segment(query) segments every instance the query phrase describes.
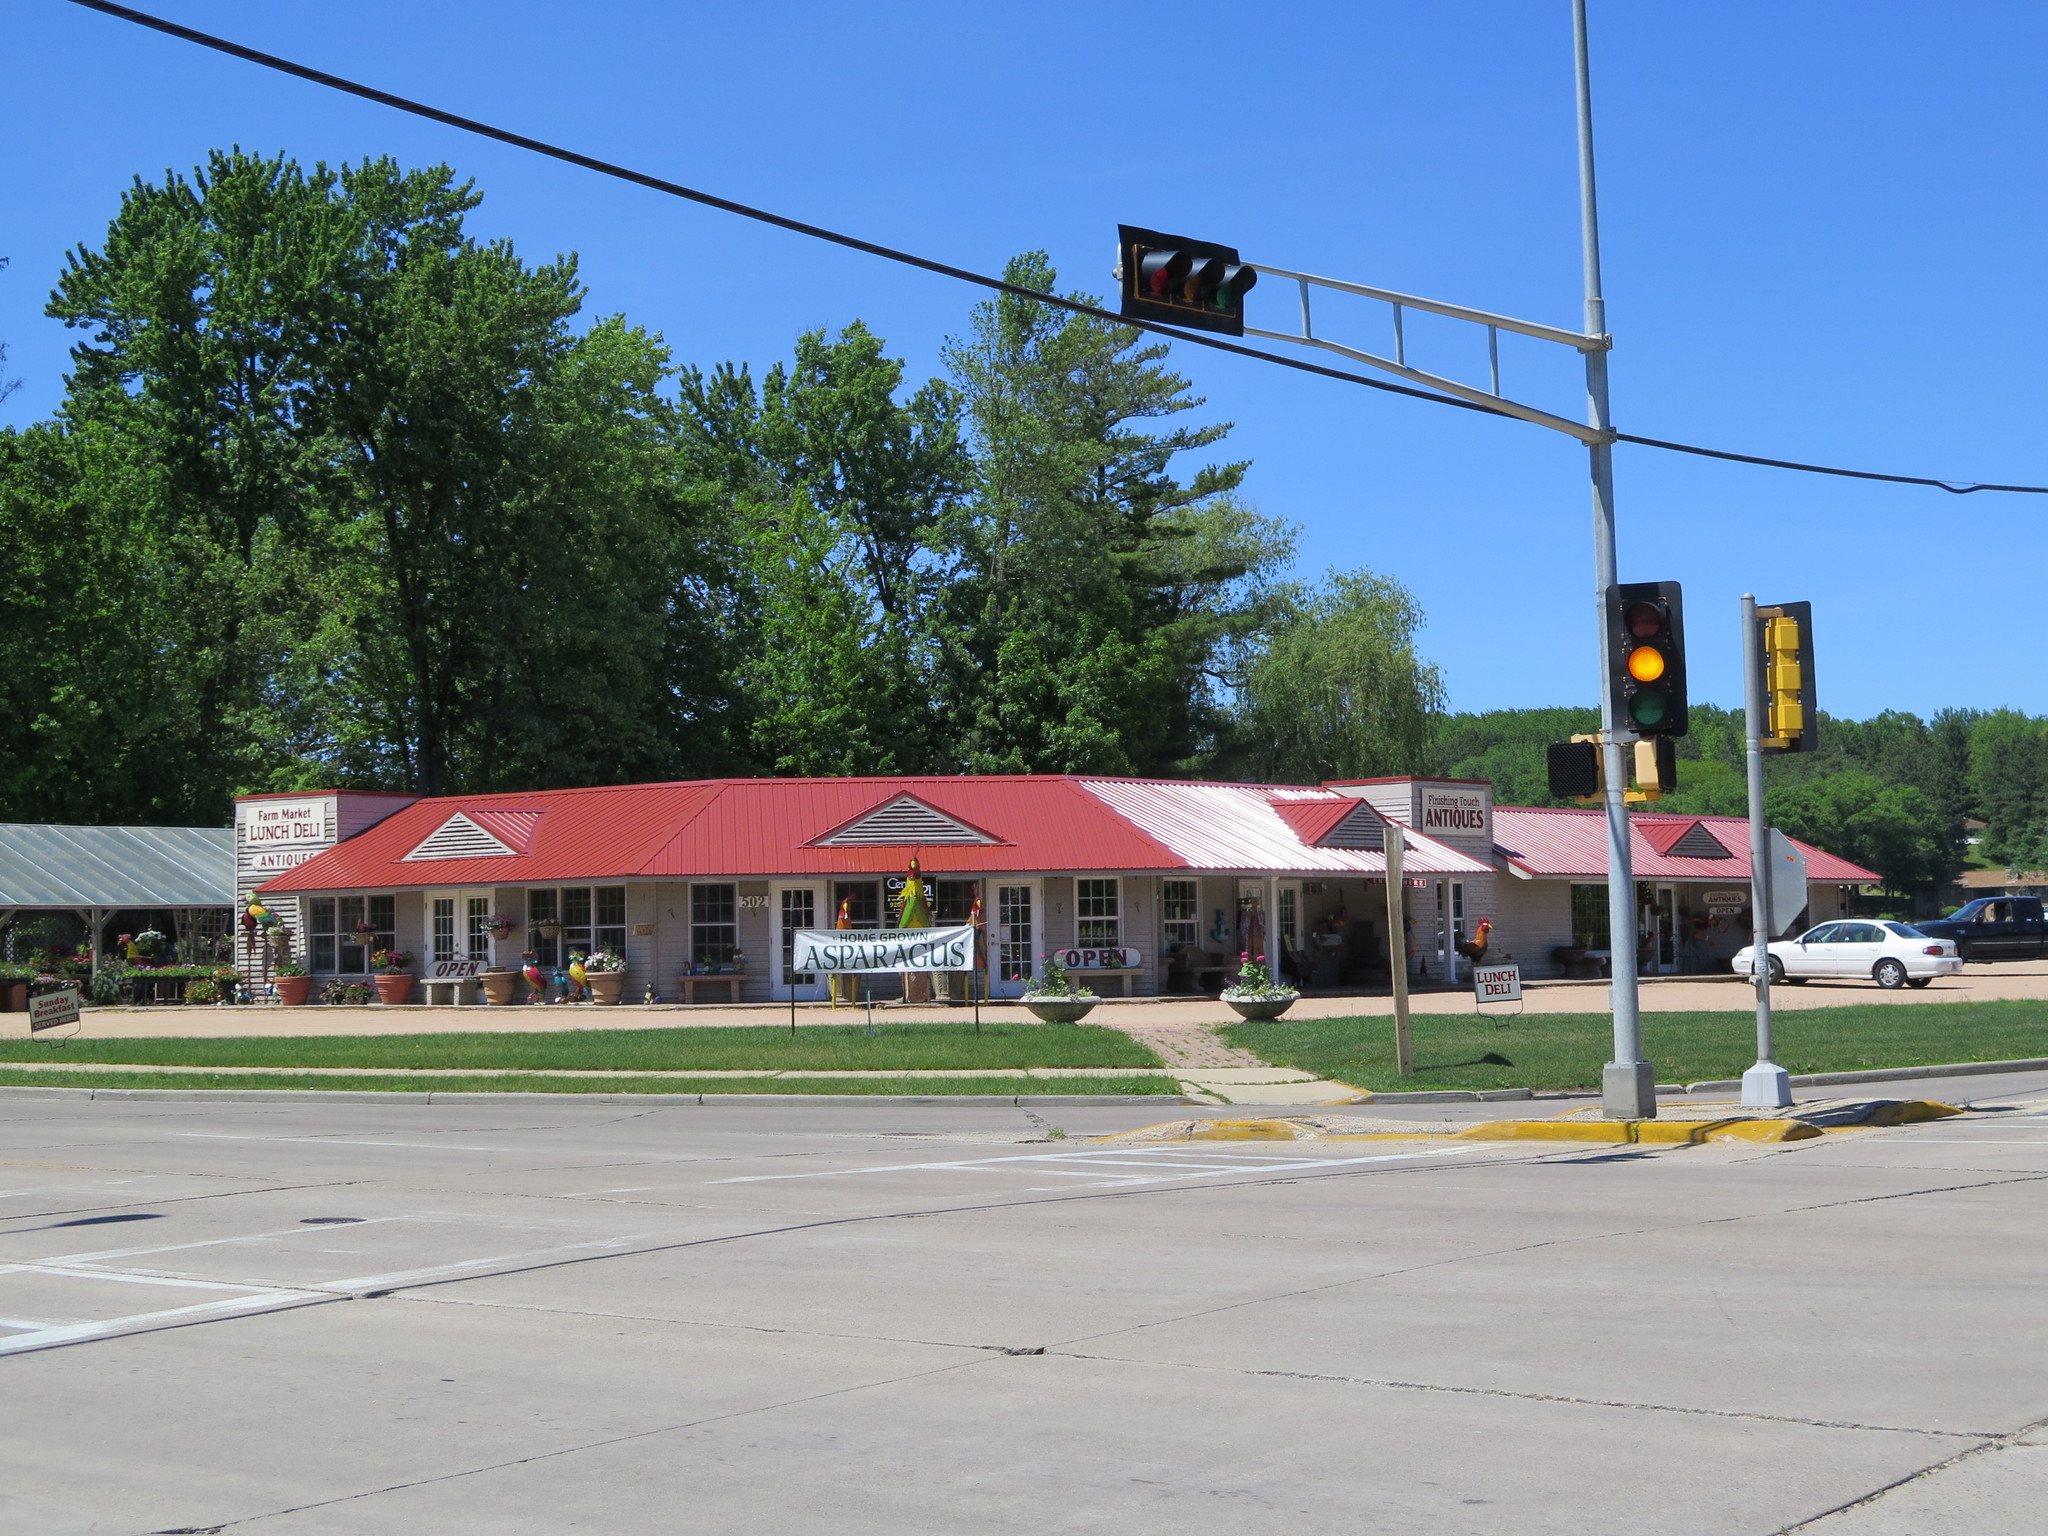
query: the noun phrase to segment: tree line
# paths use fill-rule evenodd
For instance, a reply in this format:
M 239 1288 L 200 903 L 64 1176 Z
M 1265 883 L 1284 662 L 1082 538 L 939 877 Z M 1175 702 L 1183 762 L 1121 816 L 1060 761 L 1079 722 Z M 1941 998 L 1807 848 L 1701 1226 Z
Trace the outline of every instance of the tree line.
M 386 158 L 337 168 L 224 150 L 191 174 L 132 183 L 102 240 L 70 253 L 46 312 L 80 332 L 55 418 L 0 435 L 0 539 L 12 566 L 0 593 L 0 819 L 219 823 L 233 793 L 347 786 L 450 793 L 725 775 L 1063 771 L 1304 780 L 1401 772 L 1420 760 L 1443 690 L 1413 644 L 1422 615 L 1399 583 L 1364 570 L 1290 581 L 1294 533 L 1243 498 L 1246 462 L 1204 462 L 1229 427 L 1190 424 L 1201 402 L 1145 334 L 1008 295 L 975 306 L 944 353 L 946 376 L 915 383 L 860 321 L 804 335 L 769 369 L 677 361 L 662 337 L 613 314 L 588 320 L 574 256 L 535 264 L 466 228 L 481 195 L 445 166 L 409 170 Z M 1009 281 L 1053 294 L 1058 274 L 1038 252 L 1011 261 Z
M 1891 890 L 1905 892 L 1941 884 L 1969 866 L 2026 871 L 2048 870 L 2048 718 L 2016 711 L 1948 709 L 1927 719 L 1891 710 L 1861 721 L 1821 714 L 1817 750 L 1765 759 L 1766 815 L 1786 832 L 1880 872 Z M 1562 805 L 1547 794 L 1544 747 L 1597 727 L 1595 709 L 1518 710 L 1444 715 L 1435 722 L 1427 756 L 1434 773 L 1493 780 L 1501 804 Z M 1679 788 L 1653 809 L 1698 814 L 1744 815 L 1748 812 L 1741 712 L 1693 703 L 1690 734 L 1678 741 Z

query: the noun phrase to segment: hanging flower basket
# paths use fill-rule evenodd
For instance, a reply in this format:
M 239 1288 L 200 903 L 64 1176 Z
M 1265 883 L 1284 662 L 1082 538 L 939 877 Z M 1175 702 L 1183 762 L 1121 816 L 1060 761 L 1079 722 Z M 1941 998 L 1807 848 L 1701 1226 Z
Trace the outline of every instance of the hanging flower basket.
M 492 914 L 484 920 L 485 929 L 493 938 L 501 940 L 508 938 L 515 932 L 518 925 L 516 919 L 504 914 Z
M 539 922 L 534 925 L 534 931 L 538 933 L 543 937 L 551 940 L 560 938 L 564 928 L 559 921 L 547 920 Z

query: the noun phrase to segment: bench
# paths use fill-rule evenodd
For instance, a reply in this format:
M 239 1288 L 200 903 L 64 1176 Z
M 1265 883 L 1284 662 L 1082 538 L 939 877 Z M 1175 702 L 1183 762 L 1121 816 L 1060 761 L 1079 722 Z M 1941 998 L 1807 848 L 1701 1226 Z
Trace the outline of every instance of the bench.
M 716 1001 L 729 1004 L 740 1002 L 740 986 L 745 978 L 740 974 L 707 975 L 688 975 L 675 978 L 675 984 L 680 1002 L 693 1007 L 699 1003 L 695 992 L 700 985 L 709 984 L 726 988 L 726 995 Z
M 468 1006 L 472 1003 L 463 996 L 463 988 L 478 986 L 478 980 L 473 977 L 462 978 L 445 977 L 441 978 L 421 978 L 420 982 L 425 1004 L 434 1007 L 437 1002 L 437 988 L 449 993 L 449 1002 L 454 1006 Z
M 1075 984 L 1093 989 L 1093 984 L 1098 978 L 1117 977 L 1123 979 L 1120 995 L 1127 998 L 1135 995 L 1133 989 L 1137 979 L 1147 974 L 1145 967 L 1113 968 L 1072 970 L 1068 973 Z

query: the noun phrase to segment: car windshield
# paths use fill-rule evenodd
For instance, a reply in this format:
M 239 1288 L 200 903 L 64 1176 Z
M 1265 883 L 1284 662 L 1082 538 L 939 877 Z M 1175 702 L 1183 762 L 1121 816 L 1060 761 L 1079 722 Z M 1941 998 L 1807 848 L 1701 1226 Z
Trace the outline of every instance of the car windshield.
M 1895 935 L 1906 938 L 1922 938 L 1927 937 L 1922 931 L 1911 925 L 1898 922 L 1887 922 L 1882 925 Z

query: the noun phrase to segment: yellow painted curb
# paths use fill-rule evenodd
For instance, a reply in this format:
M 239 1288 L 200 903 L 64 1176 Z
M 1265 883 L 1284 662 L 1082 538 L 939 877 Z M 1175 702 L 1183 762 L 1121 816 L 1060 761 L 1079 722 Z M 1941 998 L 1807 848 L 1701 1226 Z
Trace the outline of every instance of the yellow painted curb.
M 1681 1145 L 1713 1141 L 1779 1142 L 1815 1138 L 1822 1134 L 1817 1128 L 1795 1120 L 1654 1121 L 1634 1120 L 1565 1123 L 1554 1120 L 1486 1122 L 1452 1134 L 1456 1139 L 1582 1142 L 1613 1144 Z
M 1950 1117 L 1964 1113 L 1963 1109 L 1938 1101 L 1907 1100 L 1883 1105 L 1860 1124 L 1874 1126 L 1906 1124 Z

